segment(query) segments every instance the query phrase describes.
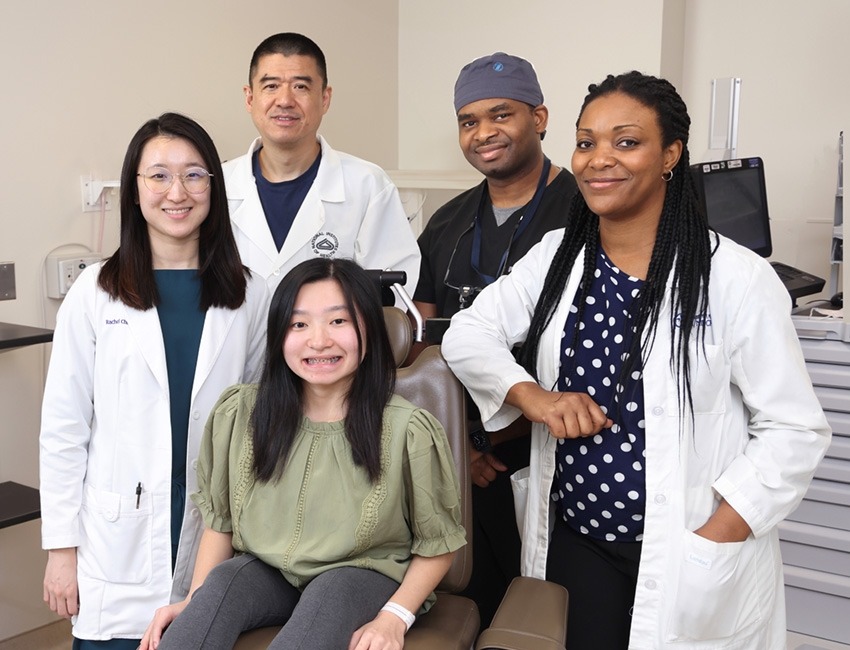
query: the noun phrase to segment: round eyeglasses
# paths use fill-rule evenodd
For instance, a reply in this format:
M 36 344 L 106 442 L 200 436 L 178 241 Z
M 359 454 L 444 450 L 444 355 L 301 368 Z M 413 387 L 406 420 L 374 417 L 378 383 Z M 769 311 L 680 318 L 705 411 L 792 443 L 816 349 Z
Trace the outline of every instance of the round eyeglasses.
M 193 194 L 200 194 L 209 188 L 212 175 L 205 169 L 198 167 L 188 169 L 181 174 L 176 174 L 159 167 L 150 167 L 142 173 L 137 173 L 137 176 L 142 177 L 145 185 L 150 191 L 159 194 L 167 193 L 177 177 L 187 192 Z

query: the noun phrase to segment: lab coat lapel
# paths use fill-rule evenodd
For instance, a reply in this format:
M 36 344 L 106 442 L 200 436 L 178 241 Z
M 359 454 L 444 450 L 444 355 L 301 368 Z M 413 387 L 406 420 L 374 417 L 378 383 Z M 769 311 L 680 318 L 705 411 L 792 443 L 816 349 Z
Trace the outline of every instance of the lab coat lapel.
M 319 140 L 322 152 L 322 157 L 317 175 L 298 212 L 277 259 L 282 263 L 293 258 L 318 233 L 322 232 L 325 221 L 325 203 L 342 203 L 345 199 L 344 179 L 339 157 L 320 135 Z
M 128 312 L 127 318 L 128 326 L 138 349 L 159 385 L 164 391 L 168 391 L 168 379 L 164 344 L 161 326 L 156 308 L 140 311 L 127 308 Z
M 217 307 L 211 307 L 206 312 L 203 330 L 198 353 L 193 384 L 192 395 L 193 401 L 212 372 L 216 361 L 221 355 L 226 340 L 237 314 L 237 310 L 228 309 Z
M 228 181 L 227 188 L 228 205 L 232 224 L 239 231 L 253 244 L 253 248 L 262 253 L 267 260 L 269 268 L 273 264 L 278 254 L 274 241 L 265 219 L 257 217 L 264 215 L 252 169 L 252 155 L 256 148 L 261 145 L 261 139 L 257 138 L 251 145 L 246 156 L 241 159 Z

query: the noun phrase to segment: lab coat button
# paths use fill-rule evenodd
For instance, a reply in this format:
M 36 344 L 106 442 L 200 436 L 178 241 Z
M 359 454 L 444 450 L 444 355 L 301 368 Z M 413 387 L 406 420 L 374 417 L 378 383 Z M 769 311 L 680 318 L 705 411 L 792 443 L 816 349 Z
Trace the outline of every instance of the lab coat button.
M 198 518 L 199 514 L 199 510 L 197 508 L 193 508 L 190 513 L 193 518 Z
M 199 411 L 194 411 L 192 415 L 192 416 L 194 420 L 198 420 L 200 418 L 200 414 Z
M 111 510 L 105 510 L 103 513 L 104 518 L 108 521 L 113 522 L 117 519 L 117 514 L 115 511 Z
M 664 413 L 664 409 L 659 406 L 657 406 L 652 409 L 652 414 L 656 416 L 660 416 Z
M 657 586 L 657 582 L 652 579 L 648 579 L 645 583 L 646 588 L 650 590 L 655 590 Z
M 279 269 L 275 269 L 273 273 L 274 273 L 275 276 L 279 276 L 281 274 L 281 270 L 278 268 Z
M 656 504 L 662 505 L 666 503 L 666 498 L 663 494 L 659 494 L 655 496 L 654 500 Z
M 192 460 L 191 465 L 192 469 L 196 471 L 198 463 L 197 459 L 193 459 L 195 460 Z

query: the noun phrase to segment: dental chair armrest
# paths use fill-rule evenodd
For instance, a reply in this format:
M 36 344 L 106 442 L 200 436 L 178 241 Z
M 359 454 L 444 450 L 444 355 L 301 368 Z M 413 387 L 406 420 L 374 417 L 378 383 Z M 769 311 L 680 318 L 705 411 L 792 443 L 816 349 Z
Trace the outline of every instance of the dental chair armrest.
M 480 634 L 474 650 L 564 650 L 566 642 L 566 635 L 568 600 L 568 593 L 563 587 L 554 583 L 527 577 L 517 577 L 511 583 L 489 627 Z

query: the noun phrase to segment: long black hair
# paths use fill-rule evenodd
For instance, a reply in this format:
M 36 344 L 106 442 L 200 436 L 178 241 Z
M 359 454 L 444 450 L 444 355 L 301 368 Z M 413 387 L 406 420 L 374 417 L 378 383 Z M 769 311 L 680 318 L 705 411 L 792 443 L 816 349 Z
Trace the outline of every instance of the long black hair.
M 198 151 L 205 167 L 210 173 L 210 206 L 208 215 L 201 225 L 199 233 L 199 274 L 201 281 L 200 308 L 205 311 L 213 306 L 235 309 L 244 303 L 249 271 L 242 265 L 231 227 L 220 159 L 211 137 L 196 121 L 177 113 L 166 113 L 145 122 L 134 135 L 125 154 L 120 181 L 120 247 L 103 265 L 98 280 L 99 286 L 112 297 L 136 309 L 147 310 L 157 305 L 159 301 L 147 223 L 139 206 L 138 177 L 140 161 L 146 144 L 157 137 L 183 139 Z
M 670 326 L 672 333 L 670 347 L 671 366 L 679 382 L 679 403 L 685 402 L 693 414 L 693 405 L 690 377 L 691 362 L 688 345 L 694 330 L 699 341 L 704 341 L 708 306 L 708 290 L 712 250 L 710 233 L 689 168 L 688 140 L 690 121 L 686 105 L 672 84 L 665 80 L 633 71 L 616 76 L 610 75 L 601 83 L 590 85 L 577 121 L 577 126 L 587 106 L 597 98 L 614 93 L 623 93 L 655 112 L 662 137 L 664 149 L 678 140 L 682 142 L 682 152 L 669 180 L 645 283 L 632 308 L 634 331 L 618 384 L 622 387 L 639 360 L 644 364 L 653 345 L 667 282 L 671 280 Z M 550 266 L 530 324 L 530 330 L 520 358 L 523 367 L 536 378 L 536 365 L 540 336 L 549 323 L 560 301 L 567 281 L 579 252 L 584 247 L 584 266 L 577 324 L 581 322 L 585 299 L 592 283 L 599 244 L 599 217 L 590 210 L 581 194 L 576 192 L 570 207 L 570 213 L 564 236 Z
M 344 430 L 352 449 L 354 463 L 365 470 L 373 483 L 380 477 L 380 447 L 383 412 L 393 392 L 395 381 L 395 365 L 383 315 L 380 293 L 374 281 L 353 260 L 316 258 L 298 264 L 284 277 L 272 298 L 268 319 L 266 361 L 259 384 L 256 404 L 251 418 L 254 453 L 254 470 L 259 480 L 267 481 L 280 478 L 301 424 L 304 409 L 302 380 L 286 364 L 282 351 L 298 293 L 304 285 L 329 279 L 339 283 L 349 312 L 354 319 L 361 361 L 354 376 L 348 396 Z

